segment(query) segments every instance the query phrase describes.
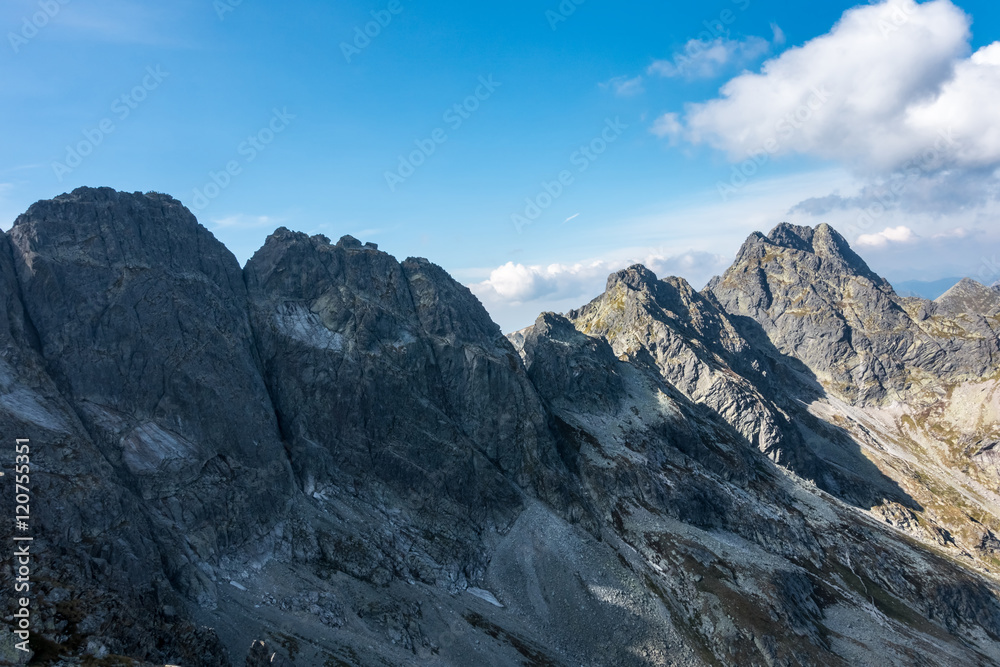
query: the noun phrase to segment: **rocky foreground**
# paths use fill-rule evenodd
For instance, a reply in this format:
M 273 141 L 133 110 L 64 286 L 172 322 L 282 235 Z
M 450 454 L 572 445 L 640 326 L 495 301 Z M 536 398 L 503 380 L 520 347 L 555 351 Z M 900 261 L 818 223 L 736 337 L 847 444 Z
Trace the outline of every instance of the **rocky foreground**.
M 0 240 L 0 425 L 7 441 L 0 462 L 13 471 L 15 438 L 31 440 L 32 664 L 232 666 L 237 665 L 989 665 L 1000 664 L 1000 337 L 1000 292 L 966 280 L 936 302 L 898 296 L 832 229 L 785 226 L 749 238 L 732 268 L 699 293 L 680 278 L 660 279 L 639 265 L 611 275 L 604 295 L 566 315 L 543 313 L 533 327 L 505 337 L 470 291 L 425 259 L 398 260 L 348 236 L 336 243 L 279 228 L 245 267 L 170 196 L 85 188 L 32 206 Z M 10 630 L 17 607 L 11 592 L 0 634 L 0 663 L 25 661 Z M 13 475 L 7 473 L 0 513 L 14 517 Z M 3 521 L 0 542 L 11 546 L 15 524 Z M 0 586 L 14 591 L 12 568 L 4 566 Z

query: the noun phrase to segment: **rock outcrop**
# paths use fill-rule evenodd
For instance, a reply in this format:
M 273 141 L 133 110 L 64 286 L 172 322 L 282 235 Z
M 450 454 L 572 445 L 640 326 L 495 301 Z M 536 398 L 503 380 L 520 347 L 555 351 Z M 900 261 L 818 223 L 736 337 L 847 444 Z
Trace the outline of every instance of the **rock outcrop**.
M 709 289 L 699 294 L 684 279 L 672 277 L 661 280 L 643 266 L 634 266 L 611 275 L 605 293 L 581 309 L 567 314 L 581 332 L 607 340 L 618 358 L 654 371 L 662 380 L 683 392 L 689 399 L 707 406 L 733 427 L 747 442 L 777 462 L 844 500 L 866 508 L 881 503 L 884 498 L 907 503 L 905 495 L 858 453 L 858 446 L 835 427 L 814 418 L 803 406 L 825 392 L 806 364 L 777 350 L 757 322 L 725 311 Z
M 928 312 L 923 299 L 900 299 L 887 281 L 874 274 L 836 230 L 825 224 L 814 229 L 781 224 L 766 237 L 756 232 L 745 242 L 733 266 L 707 287 L 729 313 L 756 321 L 779 350 L 804 362 L 832 393 L 848 401 L 866 404 L 905 398 L 911 390 L 946 379 L 959 380 L 981 377 L 995 368 L 1000 353 L 995 330 L 976 321 L 969 328 Z

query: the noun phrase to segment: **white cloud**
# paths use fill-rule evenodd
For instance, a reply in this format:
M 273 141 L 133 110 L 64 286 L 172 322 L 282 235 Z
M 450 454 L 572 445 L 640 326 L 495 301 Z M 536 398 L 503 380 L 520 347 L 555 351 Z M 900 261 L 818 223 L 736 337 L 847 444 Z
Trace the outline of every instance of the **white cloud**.
M 614 94 L 623 97 L 633 96 L 644 92 L 642 75 L 631 78 L 624 76 L 616 77 L 605 83 L 600 84 L 601 89 L 612 90 Z
M 773 32 L 773 40 L 772 40 L 775 45 L 781 46 L 786 43 L 786 36 L 782 29 L 775 23 L 771 23 L 771 27 Z
M 918 238 L 910 228 L 905 226 L 897 226 L 899 227 L 887 228 L 880 232 L 873 234 L 866 234 L 859 236 L 856 243 L 860 246 L 883 247 L 892 243 L 908 243 L 914 241 Z
M 811 226 L 827 222 L 844 234 L 873 270 L 891 280 L 932 280 L 948 276 L 968 276 L 989 284 L 1000 278 L 1000 199 L 946 214 L 929 209 L 887 208 L 860 221 L 861 209 L 836 206 L 820 217 L 807 212 L 789 210 L 789 202 L 810 201 L 834 191 L 843 193 L 843 199 L 854 200 L 866 182 L 841 166 L 822 169 L 753 180 L 731 198 L 724 201 L 713 188 L 692 192 L 681 198 L 672 197 L 635 214 L 595 221 L 593 212 L 587 213 L 593 223 L 615 231 L 610 237 L 603 233 L 595 243 L 552 244 L 523 250 L 530 255 L 519 263 L 537 272 L 541 285 L 532 285 L 537 297 L 529 300 L 531 289 L 523 290 L 520 303 L 502 298 L 488 282 L 494 267 L 445 267 L 473 291 L 505 332 L 515 331 L 533 323 L 541 311 L 565 312 L 581 306 L 603 292 L 608 274 L 633 263 L 644 263 L 659 276 L 681 275 L 696 288 L 702 288 L 711 277 L 724 272 L 751 231 L 767 232 L 782 221 Z M 857 243 L 858 236 L 901 226 L 909 228 L 916 238 L 908 243 L 887 243 L 883 246 L 864 246 Z M 560 266 L 593 265 L 595 261 L 577 261 L 587 256 L 603 259 L 593 271 L 578 270 L 574 276 L 546 270 L 552 259 L 562 262 Z M 917 182 L 905 192 L 906 196 L 922 194 Z M 565 256 L 569 246 L 581 254 Z
M 970 56 L 969 16 L 947 0 L 934 0 L 919 5 L 912 0 L 892 0 L 848 10 L 830 32 L 764 63 L 760 73 L 744 73 L 722 86 L 720 98 L 687 107 L 685 118 L 688 139 L 724 150 L 736 161 L 763 150 L 773 155 L 798 153 L 836 160 L 866 171 L 884 172 L 914 166 L 926 173 L 948 167 L 977 168 L 1000 163 L 1000 129 L 994 112 L 1000 102 L 1000 42 L 983 48 Z
M 742 66 L 766 54 L 771 49 L 768 40 L 753 36 L 743 40 L 732 40 L 721 36 L 709 42 L 694 38 L 686 44 L 683 52 L 675 53 L 671 59 L 654 61 L 648 68 L 648 73 L 670 78 L 683 77 L 691 79 L 700 78 L 711 78 L 716 76 L 729 66 Z M 774 37 L 782 36 L 780 29 L 776 29 Z
M 973 235 L 973 232 L 963 227 L 957 227 L 959 228 L 950 229 L 940 233 L 934 234 L 933 239 L 966 239 Z
M 655 135 L 661 138 L 668 138 L 672 146 L 683 136 L 684 128 L 680 121 L 678 114 L 674 113 L 667 113 L 657 118 L 650 131 Z
M 592 282 L 593 277 L 609 273 L 605 262 L 598 261 L 587 264 L 580 263 L 573 265 L 553 264 L 546 266 L 528 266 L 518 263 L 509 262 L 493 270 L 487 280 L 472 287 L 474 292 L 484 294 L 494 301 L 498 300 L 518 304 L 556 295 L 560 293 L 577 293 L 581 282 Z
M 488 280 L 469 286 L 485 302 L 517 305 L 544 300 L 549 301 L 576 300 L 575 306 L 582 305 L 602 292 L 607 278 L 613 272 L 634 264 L 643 264 L 659 276 L 682 275 L 699 288 L 712 276 L 725 270 L 731 262 L 731 258 L 706 252 L 690 251 L 677 255 L 670 255 L 652 251 L 641 257 L 631 258 L 590 260 L 573 264 L 527 265 L 510 262 L 493 270 Z

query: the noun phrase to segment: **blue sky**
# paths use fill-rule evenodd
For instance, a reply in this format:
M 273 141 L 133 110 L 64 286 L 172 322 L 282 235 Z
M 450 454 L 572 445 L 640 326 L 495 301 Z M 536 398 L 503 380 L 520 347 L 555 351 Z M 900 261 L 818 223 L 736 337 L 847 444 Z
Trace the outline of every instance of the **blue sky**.
M 3 149 L 0 155 L 0 224 L 5 230 L 30 203 L 85 185 L 168 192 L 180 199 L 244 262 L 277 225 L 336 238 L 349 233 L 399 256 L 426 256 L 472 287 L 506 331 L 526 326 L 543 310 L 568 310 L 598 295 L 609 272 L 633 261 L 643 261 L 660 274 L 682 274 L 698 287 L 726 267 L 746 235 L 785 220 L 805 224 L 829 222 L 842 230 L 876 269 L 895 281 L 968 275 L 990 282 L 1000 279 L 997 212 L 1000 127 L 993 118 L 1000 104 L 1000 11 L 994 2 L 793 3 L 747 0 L 683 3 L 512 1 L 502 3 L 210 0 L 164 3 L 7 0 L 0 9 Z

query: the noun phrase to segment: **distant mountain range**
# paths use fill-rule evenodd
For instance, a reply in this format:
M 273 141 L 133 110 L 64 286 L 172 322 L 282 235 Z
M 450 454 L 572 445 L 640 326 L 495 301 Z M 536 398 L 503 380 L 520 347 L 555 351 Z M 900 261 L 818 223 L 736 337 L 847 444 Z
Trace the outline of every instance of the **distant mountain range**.
M 909 281 L 894 282 L 893 284 L 898 295 L 904 297 L 916 297 L 934 300 L 942 295 L 961 281 L 961 277 L 953 277 L 930 281 L 908 280 Z
M 610 275 L 604 293 L 569 314 L 544 313 L 528 328 L 505 337 L 473 294 L 426 258 L 398 261 L 371 244 L 277 229 L 244 267 L 180 202 L 166 195 L 84 188 L 31 206 L 0 239 L 0 426 L 5 436 L 0 514 L 16 516 L 15 483 L 30 487 L 30 521 L 3 521 L 0 542 L 30 535 L 32 664 L 182 665 L 186 667 L 289 665 L 1000 665 L 1000 293 L 966 278 L 934 300 L 904 297 L 871 270 L 834 228 L 781 225 L 748 238 L 732 267 L 702 290 L 636 265 Z M 25 662 L 9 623 L 0 629 L 0 662 Z M 30 441 L 30 462 L 15 459 L 15 438 Z M 12 594 L 4 616 L 20 613 Z M 18 482 L 14 464 L 29 466 Z M 7 567 L 2 585 L 15 590 Z

